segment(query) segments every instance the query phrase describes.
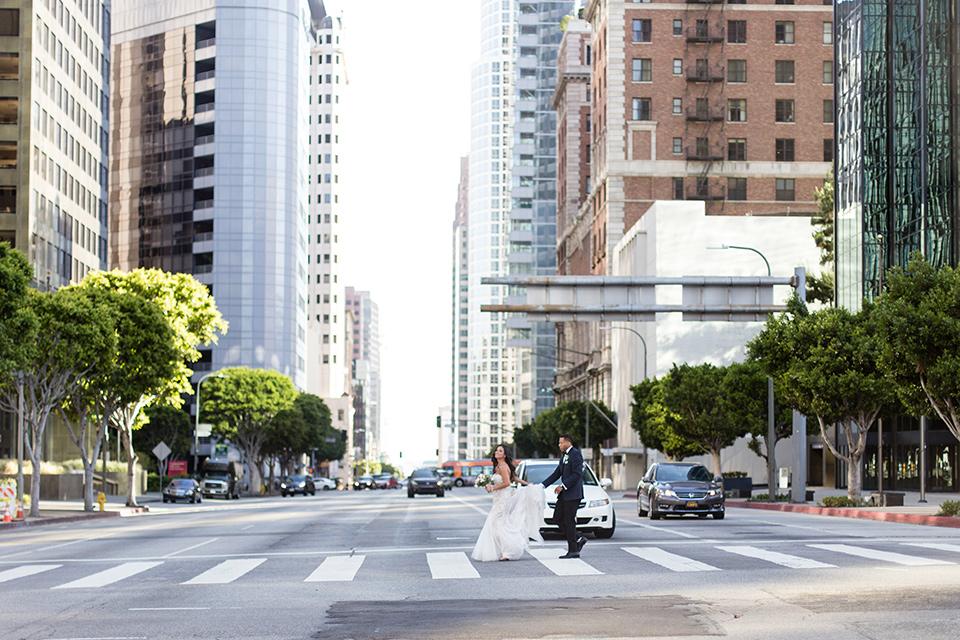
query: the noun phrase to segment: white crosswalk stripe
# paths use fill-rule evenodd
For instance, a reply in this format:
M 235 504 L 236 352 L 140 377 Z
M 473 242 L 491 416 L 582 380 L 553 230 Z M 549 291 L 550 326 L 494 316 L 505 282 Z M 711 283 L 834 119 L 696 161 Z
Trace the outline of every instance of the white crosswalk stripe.
M 809 547 L 870 559 L 911 566 L 949 565 L 956 564 L 951 562 L 908 555 L 842 544 L 810 544 Z
M 530 549 L 529 553 L 533 556 L 543 565 L 557 576 L 598 575 L 603 575 L 603 573 L 580 559 L 560 559 L 558 554 L 561 550 L 557 548 L 546 549 L 542 548 L 540 549 Z
M 834 568 L 836 565 L 821 562 L 814 560 L 762 549 L 751 546 L 717 546 L 716 548 L 723 551 L 740 555 L 746 557 L 760 559 L 786 567 L 798 569 L 825 568 Z
M 61 567 L 62 565 L 56 564 L 54 565 L 27 565 L 6 570 L 0 572 L 0 583 L 5 582 L 19 578 L 38 574 L 43 572 Z
M 74 581 L 53 587 L 55 589 L 94 588 L 100 587 L 114 583 L 142 572 L 163 564 L 162 562 L 128 562 Z
M 673 571 L 679 572 L 717 571 L 719 568 L 656 548 L 622 547 L 622 549 L 628 553 Z
M 363 562 L 366 556 L 362 555 L 356 555 L 350 556 L 343 555 L 327 557 L 324 561 L 313 573 L 304 580 L 304 582 L 352 581 L 355 577 Z
M 181 584 L 226 584 L 234 581 L 247 573 L 266 561 L 266 558 L 253 558 L 251 559 L 235 559 L 227 560 L 191 579 Z
M 911 546 L 953 552 L 960 553 L 960 545 L 947 543 L 900 543 L 906 546 Z
M 469 579 L 481 577 L 465 552 L 438 552 L 436 553 L 427 553 L 427 560 L 433 579 Z

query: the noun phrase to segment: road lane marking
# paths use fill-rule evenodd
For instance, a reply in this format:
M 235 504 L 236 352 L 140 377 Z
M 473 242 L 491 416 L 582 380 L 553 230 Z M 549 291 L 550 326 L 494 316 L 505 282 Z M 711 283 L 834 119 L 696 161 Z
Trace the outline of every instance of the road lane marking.
M 715 571 L 720 570 L 716 567 L 656 548 L 622 547 L 623 550 L 635 556 L 676 572 L 687 572 Z
M 945 543 L 939 543 L 922 542 L 918 543 L 900 543 L 907 546 L 911 546 L 960 553 L 960 545 Z
M 250 524 L 252 525 L 248 525 L 242 528 L 241 527 L 241 531 L 244 531 L 249 529 L 255 526 L 256 525 Z
M 548 569 L 558 576 L 599 575 L 603 575 L 603 573 L 580 559 L 559 559 L 558 554 L 562 549 L 558 547 L 552 548 L 530 549 L 529 553 Z
M 206 611 L 211 609 L 211 607 L 142 607 L 138 608 L 129 608 L 128 611 Z
M 206 571 L 190 580 L 186 581 L 180 584 L 227 584 L 239 578 L 266 561 L 266 558 L 252 558 L 250 559 L 239 559 L 227 560 Z
M 948 561 L 936 560 L 914 556 L 859 547 L 841 544 L 811 544 L 810 547 L 876 560 L 911 566 L 948 565 L 956 564 Z
M 17 578 L 31 576 L 46 571 L 58 568 L 63 565 L 54 564 L 52 565 L 27 565 L 3 571 L 0 571 L 0 583 L 6 582 Z
M 53 589 L 94 588 L 105 586 L 132 576 L 162 564 L 162 562 L 128 562 L 117 566 L 74 581 L 53 587 Z
M 655 531 L 659 533 L 668 533 L 690 539 L 698 539 L 698 536 L 684 532 L 675 530 L 665 527 L 655 526 L 628 520 L 624 520 L 617 524 L 628 524 Z
M 365 555 L 356 555 L 352 556 L 340 555 L 329 557 L 309 576 L 303 582 L 307 582 L 349 581 L 353 580 L 357 572 L 365 559 Z
M 765 550 L 750 546 L 717 546 L 716 548 L 723 551 L 736 554 L 747 557 L 768 561 L 786 567 L 800 569 L 831 568 L 835 568 L 835 565 L 772 551 Z
M 485 517 L 488 515 L 488 511 L 480 508 L 470 502 L 458 497 L 452 495 L 451 492 L 450 497 L 459 502 L 469 507 Z
M 467 556 L 465 552 L 442 552 L 438 553 L 426 553 L 427 560 L 433 579 L 468 579 L 481 577 Z
M 169 558 L 177 554 L 192 550 L 211 543 L 216 541 L 220 538 L 215 538 L 199 543 L 181 550 L 176 551 L 161 557 L 165 558 Z

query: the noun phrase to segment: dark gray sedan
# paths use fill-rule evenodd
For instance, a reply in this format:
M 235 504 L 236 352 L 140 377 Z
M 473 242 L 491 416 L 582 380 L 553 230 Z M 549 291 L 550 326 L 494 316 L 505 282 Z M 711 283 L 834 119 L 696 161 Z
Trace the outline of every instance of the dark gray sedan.
M 679 463 L 656 463 L 651 466 L 638 485 L 637 492 L 637 512 L 640 517 L 649 515 L 649 519 L 658 519 L 663 516 L 692 514 L 702 518 L 712 515 L 716 519 L 724 519 L 725 503 L 721 478 L 714 476 L 701 464 L 677 462 Z

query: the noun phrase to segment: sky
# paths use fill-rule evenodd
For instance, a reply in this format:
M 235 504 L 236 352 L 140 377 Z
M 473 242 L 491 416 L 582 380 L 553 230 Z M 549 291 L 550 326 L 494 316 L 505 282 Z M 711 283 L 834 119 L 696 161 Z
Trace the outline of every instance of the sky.
M 470 115 L 470 67 L 480 57 L 479 32 L 480 0 L 420 0 L 415 3 L 399 3 L 394 0 L 324 0 L 329 14 L 343 17 L 348 81 L 341 145 L 341 204 L 340 257 L 345 285 L 370 292 L 379 309 L 381 352 L 381 446 L 393 465 L 409 470 L 427 461 L 436 462 L 438 411 L 450 404 L 452 234 L 461 158 L 469 153 Z

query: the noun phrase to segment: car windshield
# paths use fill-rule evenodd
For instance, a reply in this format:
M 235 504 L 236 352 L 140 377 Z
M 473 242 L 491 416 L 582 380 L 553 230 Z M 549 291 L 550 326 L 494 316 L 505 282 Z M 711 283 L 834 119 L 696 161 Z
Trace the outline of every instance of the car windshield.
M 181 479 L 175 479 L 170 482 L 169 486 L 177 488 L 192 488 L 193 484 L 193 480 Z
M 205 478 L 209 479 L 224 480 L 224 481 L 229 480 L 229 475 L 224 472 L 215 472 L 209 473 L 209 472 L 205 474 Z
M 699 466 L 659 466 L 656 472 L 656 480 L 660 482 L 673 482 L 692 481 L 709 482 L 713 480 L 706 467 Z
M 304 475 L 292 475 L 287 477 L 286 481 L 289 482 L 299 482 L 304 481 L 305 477 Z
M 557 467 L 553 464 L 525 464 L 522 479 L 528 482 L 541 484 Z M 599 486 L 599 482 L 588 465 L 584 464 L 583 471 L 583 481 L 584 485 L 594 485 Z
M 426 478 L 435 477 L 439 474 L 435 470 L 431 469 L 420 469 L 413 472 L 412 476 L 416 478 Z
M 389 479 L 391 478 L 391 474 L 379 474 L 373 477 L 383 480 L 384 479 Z

